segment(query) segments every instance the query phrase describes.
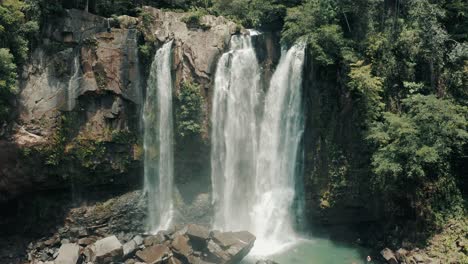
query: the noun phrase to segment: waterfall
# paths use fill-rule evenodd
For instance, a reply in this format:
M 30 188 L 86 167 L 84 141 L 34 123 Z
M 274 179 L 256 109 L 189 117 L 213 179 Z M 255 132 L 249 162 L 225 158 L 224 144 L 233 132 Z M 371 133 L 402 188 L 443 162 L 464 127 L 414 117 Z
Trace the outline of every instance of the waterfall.
M 298 44 L 290 48 L 287 52 L 283 50 L 280 61 L 271 80 L 270 86 L 266 96 L 263 117 L 260 127 L 259 146 L 256 171 L 255 204 L 253 208 L 254 230 L 255 234 L 259 239 L 259 244 L 269 245 L 264 249 L 269 250 L 276 246 L 280 246 L 294 239 L 292 206 L 295 195 L 296 164 L 300 143 L 304 129 L 302 105 L 302 80 L 305 50 L 305 44 Z
M 66 108 L 67 111 L 72 111 L 74 108 L 76 103 L 76 99 L 78 92 L 79 87 L 80 89 L 80 60 L 79 51 L 78 54 L 74 56 L 72 71 L 73 73 L 69 80 L 66 92 L 67 103 Z
M 250 212 L 253 205 L 255 183 L 254 178 L 256 166 L 257 146 L 257 125 L 256 108 L 258 104 L 259 82 L 259 67 L 250 36 L 233 36 L 230 45 L 230 51 L 222 55 L 217 66 L 212 113 L 212 139 L 211 170 L 213 189 L 213 201 L 217 208 L 214 221 L 214 227 L 224 230 L 239 230 L 251 226 Z
M 167 229 L 171 224 L 173 217 L 173 201 L 172 197 L 173 189 L 173 125 L 172 102 L 171 54 L 172 44 L 172 40 L 164 45 L 157 51 L 151 66 L 150 73 L 147 83 L 147 91 L 143 114 L 144 138 L 144 163 L 145 191 L 148 198 L 149 222 L 149 231 L 154 232 L 158 230 Z
M 256 113 L 259 106 L 259 68 L 249 36 L 234 36 L 231 42 L 231 50 L 223 55 L 219 61 L 216 74 L 212 113 L 212 150 L 211 157 L 213 193 L 213 201 L 216 208 L 214 227 L 224 230 L 247 230 L 257 235 L 257 241 L 253 251 L 261 254 L 273 251 L 296 237 L 293 228 L 294 215 L 292 207 L 295 196 L 296 163 L 303 131 L 302 92 L 302 79 L 305 49 L 305 45 L 297 44 L 287 51 L 283 50 L 282 55 L 267 92 L 263 107 L 263 115 L 260 121 Z

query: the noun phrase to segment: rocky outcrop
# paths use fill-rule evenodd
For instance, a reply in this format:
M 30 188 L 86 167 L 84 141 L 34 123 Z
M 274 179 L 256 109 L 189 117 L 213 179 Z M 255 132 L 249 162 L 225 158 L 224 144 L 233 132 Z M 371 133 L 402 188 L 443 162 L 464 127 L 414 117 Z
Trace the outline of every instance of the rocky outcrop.
M 102 134 L 105 129 L 124 129 L 129 127 L 130 105 L 138 106 L 142 104 L 142 89 L 140 80 L 137 37 L 139 32 L 134 28 L 114 28 L 108 33 L 106 19 L 101 17 L 77 10 L 68 10 L 63 17 L 54 19 L 45 27 L 46 35 L 50 37 L 34 51 L 29 64 L 24 67 L 21 84 L 21 92 L 19 96 L 20 110 L 19 122 L 27 131 L 42 136 L 47 136 L 54 132 L 59 125 L 58 117 L 62 111 L 79 111 L 83 110 L 87 113 L 85 123 L 92 122 L 98 127 L 94 131 Z M 80 105 L 80 97 L 95 97 L 96 107 L 92 107 Z M 113 95 L 112 102 L 107 104 L 109 108 L 102 107 L 104 99 L 99 97 L 106 94 Z M 119 122 L 107 122 L 114 124 L 109 125 L 105 122 L 120 118 Z
M 225 50 L 226 47 L 229 43 L 230 37 L 239 29 L 236 24 L 222 17 L 217 17 L 210 15 L 201 16 L 198 22 L 198 26 L 194 27 L 184 22 L 184 18 L 192 14 L 186 13 L 167 12 L 151 7 L 144 7 L 144 11 L 152 17 L 150 25 L 143 25 L 145 38 L 151 40 L 156 40 L 162 43 L 172 39 L 175 41 L 174 48 L 174 68 L 176 72 L 175 77 L 176 87 L 179 87 L 182 81 L 194 81 L 202 85 L 204 89 L 209 89 L 212 82 L 217 60 Z
M 135 21 L 126 18 L 125 27 L 119 28 L 116 22 L 78 10 L 66 10 L 62 16 L 51 18 L 45 25 L 43 29 L 44 40 L 33 52 L 29 62 L 24 67 L 20 81 L 20 93 L 18 97 L 18 119 L 8 140 L 0 142 L 4 150 L 12 156 L 4 157 L 0 154 L 0 202 L 10 199 L 22 193 L 66 186 L 70 179 L 77 179 L 87 185 L 107 184 L 138 183 L 139 175 L 128 171 L 140 167 L 141 147 L 138 143 L 140 112 L 143 102 L 142 96 L 143 90 L 138 53 L 138 32 Z
M 248 232 L 228 232 L 210 231 L 204 226 L 193 224 L 175 226 L 168 231 L 159 231 L 155 236 L 144 233 L 146 229 L 146 200 L 140 191 L 134 191 L 103 201 L 70 209 L 67 213 L 62 225 L 57 226 L 54 232 L 42 238 L 29 241 L 27 252 L 23 252 L 24 259 L 28 259 L 29 263 L 37 263 L 51 261 L 58 263 L 119 263 L 123 262 L 128 263 L 142 262 L 147 263 L 239 263 L 241 259 L 247 255 L 254 243 L 255 237 Z M 0 253 L 0 260 L 9 263 L 5 257 L 12 254 L 12 250 L 8 250 L 5 256 Z M 18 263 L 25 263 L 25 261 L 18 261 Z
M 384 248 L 380 253 L 384 260 L 389 264 L 416 264 L 420 263 L 431 264 L 440 264 L 442 263 L 439 259 L 430 258 L 424 250 L 415 249 L 410 251 L 402 248 L 394 252 L 388 248 Z M 449 262 L 452 263 L 462 263 L 460 262 Z

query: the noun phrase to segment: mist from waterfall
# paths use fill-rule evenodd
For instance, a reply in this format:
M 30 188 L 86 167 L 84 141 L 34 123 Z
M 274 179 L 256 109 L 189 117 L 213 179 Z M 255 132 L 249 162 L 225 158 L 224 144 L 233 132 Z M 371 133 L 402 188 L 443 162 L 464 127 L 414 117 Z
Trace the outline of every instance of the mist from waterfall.
M 147 83 L 147 90 L 143 114 L 144 138 L 144 186 L 148 201 L 148 231 L 153 232 L 169 228 L 172 222 L 174 213 L 173 198 L 173 174 L 174 176 L 173 130 L 172 90 L 173 90 L 171 71 L 171 64 L 172 58 L 171 54 L 172 46 L 172 40 L 164 45 L 157 51 L 151 66 L 149 77 Z
M 283 50 L 282 55 L 262 104 L 259 99 L 259 67 L 251 41 L 250 36 L 234 36 L 231 42 L 231 49 L 221 57 L 217 68 L 212 113 L 212 149 L 211 158 L 213 190 L 213 201 L 216 208 L 214 227 L 225 231 L 247 230 L 255 234 L 258 238 L 252 254 L 268 254 L 295 240 L 296 236 L 293 228 L 294 214 L 292 208 L 295 196 L 295 184 L 297 156 L 304 128 L 302 101 L 302 79 L 305 49 L 305 45 L 297 44 L 287 51 Z M 263 107 L 263 116 L 259 118 L 257 112 L 259 107 Z M 239 45 L 240 40 L 246 44 Z
M 241 35 L 232 37 L 230 45 L 230 51 L 222 55 L 218 63 L 215 79 L 215 84 L 212 113 L 212 141 L 211 170 L 213 189 L 213 201 L 217 208 L 214 221 L 215 228 L 226 230 L 240 230 L 252 225 L 250 214 L 254 199 L 255 176 L 257 149 L 257 122 L 256 107 L 258 106 L 259 82 L 259 66 L 250 36 Z

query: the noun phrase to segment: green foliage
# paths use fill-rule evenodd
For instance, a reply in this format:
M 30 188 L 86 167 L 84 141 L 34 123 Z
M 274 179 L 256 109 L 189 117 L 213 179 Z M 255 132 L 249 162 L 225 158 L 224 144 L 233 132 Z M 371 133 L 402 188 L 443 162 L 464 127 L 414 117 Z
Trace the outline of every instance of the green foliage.
M 443 5 L 446 12 L 446 15 L 444 20 L 444 24 L 447 28 L 448 33 L 456 40 L 460 42 L 466 42 L 468 39 L 468 6 L 464 0 L 447 0 Z
M 123 144 L 135 144 L 137 140 L 137 136 L 133 133 L 127 130 L 113 130 L 111 136 L 112 137 L 111 141 L 116 143 Z
M 51 138 L 51 144 L 46 144 L 48 145 L 38 148 L 39 152 L 46 157 L 46 162 L 45 160 L 46 165 L 54 166 L 58 166 L 62 162 L 65 157 L 64 152 L 65 154 L 66 145 L 74 120 L 73 116 L 62 115 L 60 118 L 60 125 L 58 129 L 54 133 Z
M 342 55 L 342 50 L 345 45 L 345 41 L 341 27 L 338 23 L 337 14 L 337 6 L 335 1 L 329 0 L 325 1 L 313 0 L 307 0 L 305 3 L 297 7 L 289 9 L 285 21 L 284 27 L 282 33 L 282 42 L 287 45 L 291 45 L 295 42 L 300 39 L 306 40 L 309 44 L 310 52 L 318 65 L 334 65 Z
M 13 61 L 14 60 L 13 56 L 9 51 L 9 50 L 4 48 L 0 48 L 0 123 L 7 119 L 10 109 L 8 99 L 17 91 L 16 84 L 16 80 L 17 76 L 16 71 L 16 66 Z
M 145 29 L 149 29 L 151 24 L 154 19 L 153 15 L 151 13 L 145 12 L 141 11 L 143 12 L 139 12 L 139 16 L 141 17 L 143 23 L 142 23 Z
M 187 82 L 183 82 L 180 88 L 179 94 L 177 97 L 177 102 L 176 119 L 177 123 L 176 127 L 178 136 L 184 138 L 195 136 L 201 133 L 202 129 L 201 123 L 202 119 L 202 110 L 203 98 L 201 94 L 199 85 L 193 83 Z
M 181 20 L 181 21 L 187 24 L 192 27 L 200 27 L 206 29 L 208 28 L 208 26 L 203 24 L 202 21 L 201 21 L 204 16 L 208 14 L 206 10 L 202 9 L 195 9 L 183 16 Z
M 132 0 L 114 0 L 110 1 L 106 0 L 99 0 L 101 1 L 96 1 L 95 7 L 95 12 L 102 16 L 109 17 L 113 15 L 120 15 L 124 14 L 135 15 L 136 11 L 137 5 L 136 1 Z
M 152 61 L 153 61 L 155 53 L 156 53 L 156 48 L 153 42 L 147 41 L 146 42 L 138 47 L 138 51 L 140 61 L 143 66 L 144 76 L 148 76 Z
M 356 93 L 360 104 L 361 104 L 364 109 L 363 114 L 367 123 L 377 120 L 381 113 L 384 107 L 381 95 L 383 91 L 383 78 L 375 76 L 371 73 L 371 65 L 364 65 L 364 61 L 359 61 L 356 63 L 351 65 L 351 69 L 349 75 L 349 80 L 348 85 L 352 91 Z
M 378 190 L 390 201 L 401 201 L 386 208 L 389 214 L 399 211 L 408 212 L 429 223 L 440 223 L 449 214 L 460 212 L 462 204 L 459 190 L 456 183 L 463 175 L 457 175 L 451 165 L 462 158 L 464 148 L 468 141 L 468 122 L 466 118 L 468 114 L 468 108 L 454 104 L 451 100 L 439 99 L 434 96 L 415 95 L 403 100 L 404 112 L 397 114 L 385 112 L 383 122 L 377 122 L 372 126 L 368 139 L 376 145 L 376 150 L 372 157 L 372 164 L 374 175 L 372 179 Z
M 99 141 L 91 140 L 82 138 L 78 138 L 74 144 L 72 152 L 73 154 L 84 168 L 95 169 L 97 165 L 101 162 L 104 157 L 106 150 L 104 143 Z
M 0 2 L 0 124 L 7 120 L 10 114 L 11 109 L 10 102 L 17 89 L 17 82 L 16 82 L 18 66 L 22 64 L 26 60 L 28 52 L 28 39 L 38 31 L 38 26 L 37 22 L 27 20 L 23 11 L 28 7 L 24 2 L 16 0 L 5 0 Z
M 286 6 L 284 5 L 284 1 L 242 0 L 215 0 L 212 9 L 214 13 L 228 17 L 240 23 L 248 28 L 278 28 L 286 14 Z
M 27 37 L 38 30 L 38 26 L 36 22 L 32 21 L 27 21 L 23 10 L 26 6 L 22 1 L 14 0 L 4 0 L 0 6 L 0 48 L 9 48 L 14 57 L 15 63 L 23 63 L 26 59 L 28 52 L 28 42 Z

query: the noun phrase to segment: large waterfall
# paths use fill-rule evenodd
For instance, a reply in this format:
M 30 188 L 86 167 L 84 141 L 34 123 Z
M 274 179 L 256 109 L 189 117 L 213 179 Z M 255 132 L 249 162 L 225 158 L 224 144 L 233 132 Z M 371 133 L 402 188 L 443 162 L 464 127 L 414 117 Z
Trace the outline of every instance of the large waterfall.
M 302 105 L 302 80 L 305 48 L 304 44 L 297 44 L 287 51 L 283 51 L 280 61 L 273 76 L 266 96 L 263 117 L 260 128 L 259 147 L 256 172 L 255 203 L 252 215 L 254 223 L 253 231 L 259 239 L 259 244 L 269 245 L 264 250 L 270 250 L 274 247 L 280 246 L 290 241 L 294 236 L 293 225 L 292 206 L 295 194 L 295 180 L 297 157 L 304 127 Z
M 233 36 L 230 45 L 230 51 L 224 54 L 218 63 L 216 75 L 212 114 L 212 140 L 211 169 L 213 188 L 213 199 L 217 207 L 214 223 L 215 227 L 226 230 L 235 230 L 244 229 L 251 226 L 250 212 L 254 202 L 255 177 L 257 149 L 257 126 L 256 108 L 258 104 L 259 82 L 259 67 L 250 36 Z
M 305 45 L 297 44 L 287 51 L 283 51 L 280 61 L 273 76 L 263 104 L 259 106 L 259 68 L 249 36 L 234 36 L 231 42 L 231 50 L 222 56 L 217 69 L 213 104 L 212 123 L 212 174 L 214 203 L 216 207 L 214 226 L 223 230 L 248 230 L 258 236 L 254 252 L 262 254 L 271 252 L 294 239 L 292 206 L 295 195 L 296 160 L 303 131 L 302 106 L 302 80 Z M 263 114 L 260 119 L 257 113 L 258 107 L 263 107 Z
M 173 218 L 173 176 L 174 172 L 173 163 L 173 126 L 172 93 L 171 59 L 172 41 L 163 45 L 157 52 L 152 63 L 147 84 L 147 90 L 143 116 L 144 130 L 144 161 L 145 191 L 148 198 L 149 218 L 148 217 L 149 231 L 156 231 L 162 229 L 167 229 L 171 223 Z

